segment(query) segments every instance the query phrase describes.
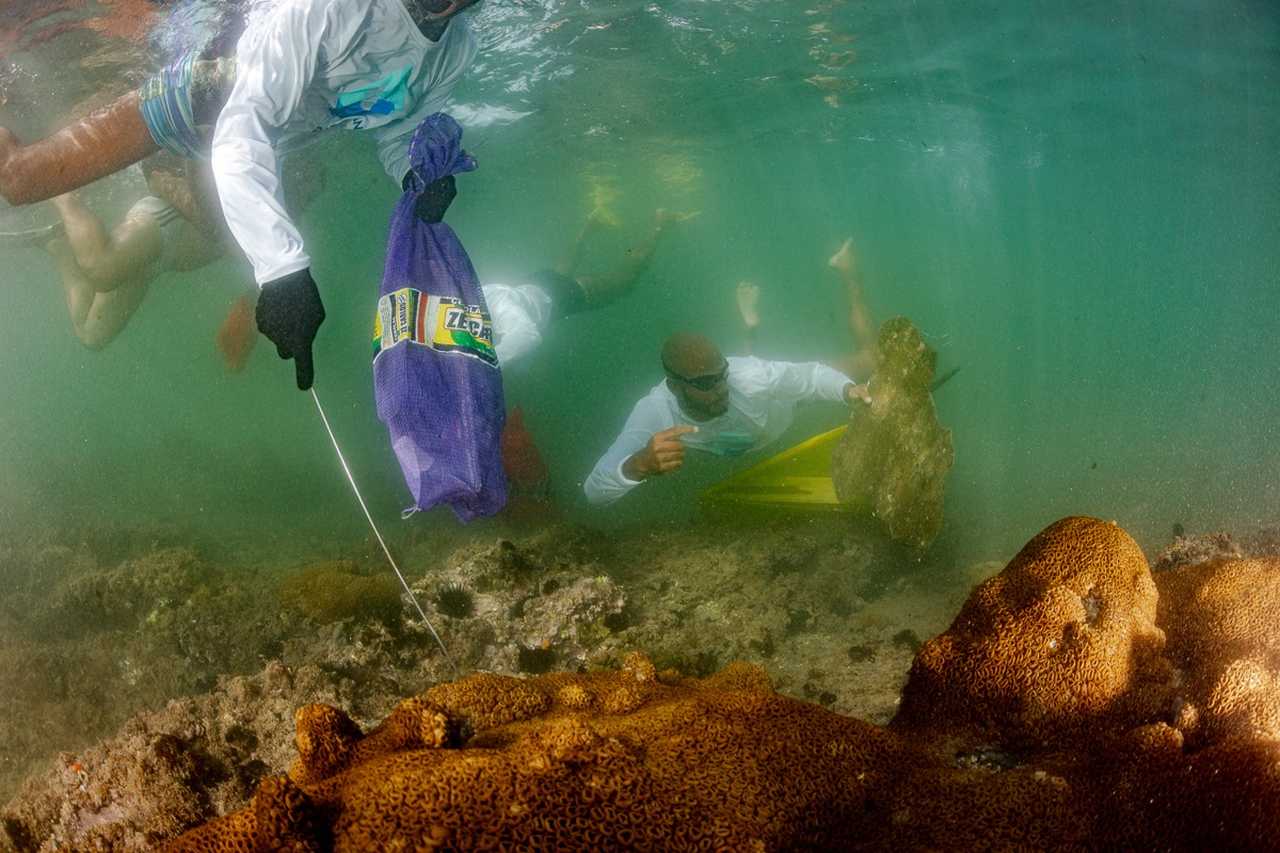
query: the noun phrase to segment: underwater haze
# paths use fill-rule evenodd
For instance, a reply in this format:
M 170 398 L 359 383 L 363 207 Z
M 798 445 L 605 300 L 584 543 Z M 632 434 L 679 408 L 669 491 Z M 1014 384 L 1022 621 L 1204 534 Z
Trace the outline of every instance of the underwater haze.
M 50 253 L 3 238 L 57 218 L 51 204 L 0 209 L 0 811 L 0 848 L 141 850 L 246 803 L 259 782 L 295 761 L 294 710 L 312 702 L 340 707 L 365 731 L 408 697 L 476 672 L 499 676 L 615 672 L 643 653 L 649 671 L 705 678 L 739 660 L 760 667 L 778 694 L 882 727 L 912 704 L 907 677 L 978 585 L 1056 518 L 1090 516 L 1064 525 L 1119 545 L 1091 550 L 1068 602 L 1063 641 L 1105 612 L 1178 650 L 1167 589 L 1193 589 L 1167 573 L 1158 598 L 1128 531 L 1157 572 L 1205 555 L 1280 556 L 1280 7 L 1272 0 L 1053 2 L 938 0 L 484 0 L 468 12 L 481 48 L 448 105 L 480 167 L 460 176 L 448 219 L 485 283 L 522 284 L 567 254 L 590 221 L 580 273 L 607 273 L 676 212 L 635 288 L 620 301 L 554 322 L 535 351 L 502 371 L 507 407 L 518 408 L 549 473 L 550 502 L 462 526 L 446 508 L 401 518 L 412 499 L 375 406 L 370 352 L 390 216 L 401 192 L 383 173 L 369 134 L 333 134 L 295 156 L 324 173 L 323 191 L 297 216 L 328 316 L 316 340 L 316 394 L 404 577 L 389 572 L 310 395 L 296 391 L 295 372 L 260 335 L 243 371 L 229 371 L 214 340 L 233 305 L 255 290 L 247 261 L 227 258 L 194 272 L 159 274 L 123 334 L 96 352 L 78 342 Z M 702 513 L 704 489 L 852 418 L 846 405 L 808 405 L 772 448 L 730 459 L 690 451 L 679 474 L 652 479 L 608 507 L 589 506 L 582 484 L 641 398 L 664 377 L 658 352 L 673 331 L 704 332 L 728 355 L 840 363 L 854 352 L 846 288 L 828 260 L 845 244 L 855 255 L 874 322 L 907 316 L 937 354 L 936 415 L 954 445 L 940 535 L 920 554 L 889 540 L 880 525 L 832 512 Z M 33 141 L 128 93 L 239 6 L 277 0 L 0 0 L 0 126 Z M 148 190 L 133 167 L 83 190 L 85 205 L 113 224 Z M 1159 713 L 1197 721 L 1182 674 L 1165 661 L 1170 692 Z M 760 287 L 760 330 L 748 336 L 736 302 L 742 281 Z M 1246 623 L 1278 600 L 1249 589 L 1221 606 Z M 983 747 L 962 788 L 1011 757 Z M 1041 620 L 1041 601 L 1011 583 L 1008 604 Z M 1094 665 L 1029 632 L 1038 654 Z M 1130 644 L 1096 643 L 1130 671 Z M 914 456 L 917 479 L 946 465 Z M 1099 580 L 1109 572 L 1124 575 L 1123 596 Z
M 948 482 L 944 540 L 959 559 L 1001 559 L 1054 517 L 1081 513 L 1117 520 L 1147 547 L 1163 543 L 1176 523 L 1190 530 L 1238 529 L 1276 517 L 1280 342 L 1280 13 L 1272 2 L 1035 2 L 706 0 L 486 0 L 473 15 L 482 50 L 450 106 L 481 168 L 461 177 L 450 219 L 485 282 L 515 283 L 552 262 L 599 206 L 618 221 L 590 250 L 586 265 L 603 264 L 647 231 L 657 207 L 701 214 L 673 228 L 635 292 L 619 304 L 569 319 L 504 380 L 550 467 L 555 500 L 575 519 L 601 526 L 678 522 L 694 516 L 698 491 L 734 467 L 691 458 L 687 475 L 651 485 L 606 510 L 588 508 L 580 484 L 641 395 L 661 379 L 657 349 L 673 330 L 703 330 L 732 355 L 745 346 L 733 288 L 748 279 L 763 288 L 759 355 L 790 360 L 837 359 L 850 350 L 843 294 L 826 258 L 852 236 L 876 319 L 907 314 L 938 351 L 939 372 L 961 369 L 935 396 L 941 422 L 953 430 L 956 461 Z M 4 248 L 0 276 L 0 526 L 171 526 L 197 535 L 282 544 L 363 538 L 367 532 L 311 401 L 264 341 L 243 373 L 227 374 L 212 343 L 217 324 L 250 277 L 243 263 L 161 278 L 125 334 L 100 353 L 85 350 L 71 333 L 52 265 L 39 250 Z M 447 513 L 398 521 L 409 499 L 373 405 L 369 345 L 389 212 L 399 193 L 378 168 L 370 140 L 354 134 L 303 155 L 326 158 L 327 189 L 301 220 L 329 317 L 317 340 L 317 388 L 377 518 L 395 535 L 454 526 Z M 30 137 L 49 132 L 100 92 L 120 94 L 150 69 L 125 32 L 73 26 L 81 4 L 17 0 L 0 13 L 0 122 Z M 92 190 L 98 209 L 118 217 L 141 185 L 126 175 Z M 844 420 L 838 406 L 802 416 L 780 447 Z

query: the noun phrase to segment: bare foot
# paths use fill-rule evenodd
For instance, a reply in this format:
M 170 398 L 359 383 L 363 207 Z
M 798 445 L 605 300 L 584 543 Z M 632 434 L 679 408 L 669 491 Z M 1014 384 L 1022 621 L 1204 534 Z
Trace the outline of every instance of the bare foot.
M 591 229 L 603 227 L 609 227 L 614 228 L 618 227 L 620 223 L 616 215 L 610 210 L 603 206 L 596 206 L 588 215 L 586 222 L 586 226 Z
M 73 191 L 52 198 L 48 201 L 59 213 L 60 216 L 65 214 L 69 210 L 75 210 L 77 206 L 77 194 Z
M 16 203 L 10 195 L 9 178 L 8 170 L 9 162 L 15 151 L 20 147 L 20 143 L 13 133 L 4 127 L 0 127 L 0 193 L 8 203 Z
M 256 301 L 256 294 L 244 294 L 237 299 L 228 313 L 216 335 L 216 345 L 229 372 L 240 372 L 245 366 L 257 340 L 257 331 L 254 319 L 254 312 Z
M 842 272 L 847 273 L 852 272 L 854 268 L 855 258 L 852 243 L 852 238 L 850 237 L 842 244 L 840 248 L 828 261 L 829 266 Z
M 738 284 L 736 290 L 736 297 L 737 305 L 745 327 L 749 331 L 755 330 L 759 324 L 758 303 L 760 292 L 760 286 L 744 280 Z
M 13 150 L 19 147 L 19 143 L 15 135 L 10 131 L 4 127 L 0 127 L 0 167 L 2 167 L 11 155 Z

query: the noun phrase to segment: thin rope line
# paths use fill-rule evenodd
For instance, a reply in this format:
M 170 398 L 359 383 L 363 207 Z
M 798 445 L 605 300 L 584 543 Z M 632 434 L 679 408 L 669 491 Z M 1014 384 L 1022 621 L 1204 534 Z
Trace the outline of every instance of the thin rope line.
M 370 513 L 334 434 L 314 387 L 311 387 L 311 393 L 325 428 L 328 433 L 341 465 L 363 512 L 381 547 L 403 588 L 439 646 L 455 675 L 460 674 L 441 639 L 423 610 L 394 559 Z

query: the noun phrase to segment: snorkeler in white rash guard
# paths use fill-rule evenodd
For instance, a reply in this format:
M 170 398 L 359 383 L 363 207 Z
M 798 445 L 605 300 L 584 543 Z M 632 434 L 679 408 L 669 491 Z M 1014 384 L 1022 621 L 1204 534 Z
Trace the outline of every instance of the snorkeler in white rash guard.
M 680 333 L 671 336 L 662 347 L 662 365 L 667 377 L 635 405 L 620 435 L 594 468 L 583 485 L 588 499 L 593 504 L 613 503 L 646 480 L 676 472 L 682 467 L 686 448 L 724 456 L 734 456 L 763 448 L 777 439 L 791 423 L 796 404 L 812 401 L 844 402 L 869 401 L 867 388 L 835 369 L 816 362 L 798 363 L 763 360 L 755 357 L 725 358 L 711 341 L 700 335 Z
M 10 132 L 0 127 L 0 194 L 17 205 L 60 195 L 139 160 L 163 146 L 187 157 L 201 141 L 200 125 L 213 123 L 211 161 L 227 226 L 252 265 L 261 290 L 256 311 L 258 329 L 274 343 L 280 356 L 295 360 L 298 388 L 305 390 L 313 383 L 312 344 L 325 313 L 301 237 L 284 204 L 281 178 L 281 156 L 316 139 L 318 132 L 336 129 L 370 129 L 376 134 L 381 164 L 399 185 L 409 172 L 407 149 L 420 120 L 440 110 L 477 52 L 477 42 L 464 18 L 454 17 L 476 0 L 282 0 L 249 17 L 231 59 L 188 56 L 115 104 L 35 144 L 22 146 Z

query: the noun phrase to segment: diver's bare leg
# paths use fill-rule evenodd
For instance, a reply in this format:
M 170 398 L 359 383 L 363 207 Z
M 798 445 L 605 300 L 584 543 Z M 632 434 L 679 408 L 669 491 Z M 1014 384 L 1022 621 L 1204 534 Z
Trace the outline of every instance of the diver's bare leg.
M 99 292 L 93 282 L 88 279 L 78 265 L 73 251 L 65 240 L 59 239 L 47 244 L 46 249 L 54 261 L 62 281 L 66 303 L 75 334 L 84 345 L 93 350 L 100 350 L 116 338 L 128 323 L 145 297 L 149 287 L 149 281 L 144 277 L 121 283 L 118 287 L 110 292 Z
M 92 283 L 99 292 L 108 292 L 143 275 L 159 255 L 162 245 L 159 227 L 155 220 L 147 216 L 128 217 L 109 234 L 100 219 L 71 193 L 54 198 L 53 203 L 63 221 L 67 238 L 82 276 Z
M 67 307 L 73 327 L 78 335 L 86 320 L 96 294 L 93 284 L 84 277 L 76 262 L 74 254 L 67 242 L 62 239 L 55 239 L 46 245 L 45 249 L 53 261 L 61 279 Z
M 875 325 L 865 301 L 861 279 L 851 238 L 848 238 L 828 261 L 829 266 L 837 271 L 844 285 L 849 303 L 849 327 L 854 343 L 853 353 L 848 362 L 850 375 L 865 379 L 875 368 L 878 356 Z
M 574 240 L 564 255 L 555 266 L 556 271 L 562 275 L 573 276 L 579 267 L 583 250 L 588 236 L 606 223 L 598 208 L 590 213 Z
M 97 260 L 108 253 L 110 242 L 110 236 L 102 220 L 91 211 L 71 193 L 55 197 L 52 202 L 63 222 L 67 241 L 77 263 L 83 268 L 93 267 Z
M 654 227 L 640 245 L 627 250 L 621 263 L 612 271 L 599 275 L 578 277 L 577 280 L 586 293 L 589 305 L 594 308 L 608 304 L 625 294 L 632 288 L 639 277 L 648 267 L 659 242 L 671 224 L 689 218 L 689 215 L 659 209 L 655 214 Z
M 755 343 L 760 320 L 758 310 L 760 287 L 752 282 L 742 281 L 736 287 L 736 302 L 744 327 L 746 342 L 746 354 L 754 355 Z

